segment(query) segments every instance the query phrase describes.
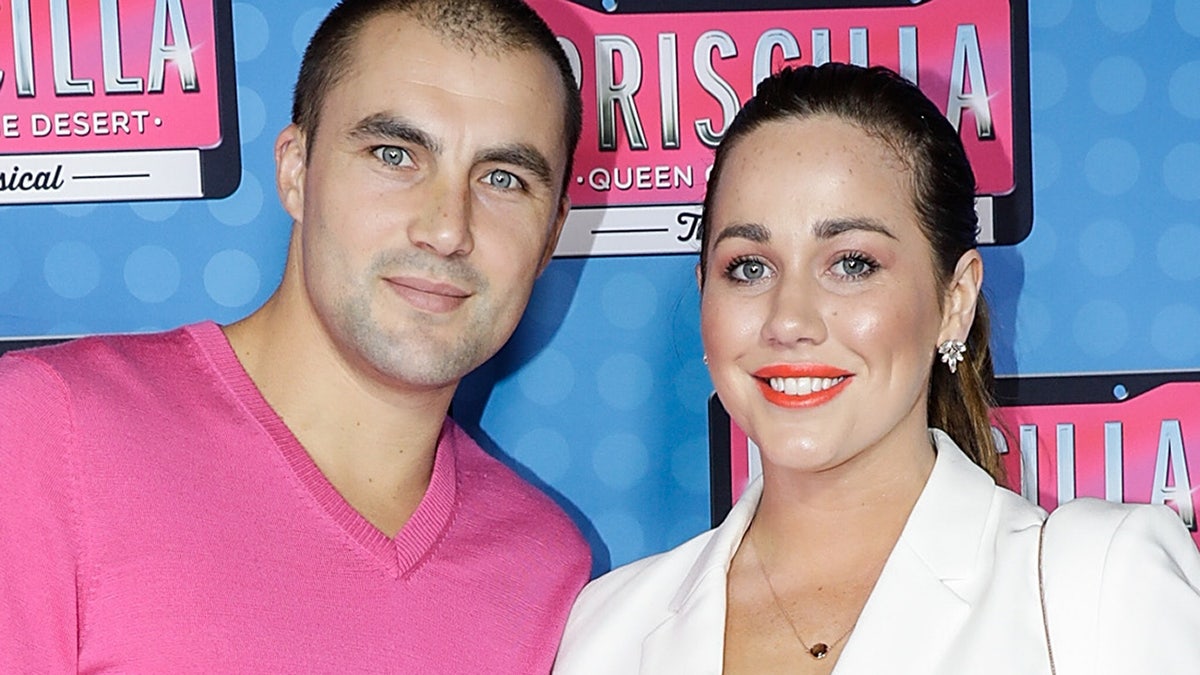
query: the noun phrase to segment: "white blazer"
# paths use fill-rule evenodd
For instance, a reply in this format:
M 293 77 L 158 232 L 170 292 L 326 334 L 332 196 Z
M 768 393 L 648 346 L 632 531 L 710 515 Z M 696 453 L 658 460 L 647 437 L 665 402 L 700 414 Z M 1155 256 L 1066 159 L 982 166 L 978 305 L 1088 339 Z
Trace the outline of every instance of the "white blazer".
M 938 452 L 934 468 L 839 658 L 834 674 L 1048 674 L 1049 664 L 1038 583 L 1038 539 L 1045 512 L 1017 495 L 997 485 L 940 430 L 930 430 Z M 1200 554 L 1175 513 L 1166 507 L 1116 505 L 1097 500 L 1079 500 L 1063 510 L 1072 512 L 1072 524 L 1056 515 L 1047 534 L 1045 585 L 1058 675 L 1200 674 Z M 559 675 L 650 673 L 717 674 L 722 670 L 727 570 L 755 513 L 762 490 L 761 479 L 750 485 L 723 523 L 672 550 L 614 570 L 586 586 L 572 610 L 554 670 Z M 1099 554 L 1078 562 L 1069 559 L 1075 539 L 1102 539 Z M 1062 574 L 1067 569 L 1088 568 L 1085 575 Z

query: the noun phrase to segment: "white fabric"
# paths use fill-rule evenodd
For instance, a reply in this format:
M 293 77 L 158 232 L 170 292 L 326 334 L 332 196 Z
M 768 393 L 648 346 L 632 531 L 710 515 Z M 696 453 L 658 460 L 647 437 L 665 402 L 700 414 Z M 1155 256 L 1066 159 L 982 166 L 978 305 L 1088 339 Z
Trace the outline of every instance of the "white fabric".
M 835 675 L 876 674 L 1048 673 L 1049 667 L 1037 583 L 1037 542 L 1044 511 L 996 484 L 942 432 L 930 431 L 938 451 L 935 466 L 834 670 Z M 1200 555 L 1176 515 L 1165 507 L 1116 505 L 1096 500 L 1078 500 L 1069 506 L 1071 526 L 1053 528 L 1047 548 L 1048 568 L 1078 567 L 1098 583 L 1075 585 L 1060 580 L 1073 575 L 1051 571 L 1046 584 L 1068 584 L 1060 590 L 1048 587 L 1058 675 L 1199 673 L 1200 662 Z M 563 675 L 650 673 L 719 674 L 722 666 L 727 569 L 757 508 L 762 486 L 753 482 L 722 524 L 668 552 L 621 567 L 587 585 L 572 610 L 554 672 Z M 1104 542 L 1079 560 L 1059 560 L 1056 551 L 1073 551 L 1075 539 Z

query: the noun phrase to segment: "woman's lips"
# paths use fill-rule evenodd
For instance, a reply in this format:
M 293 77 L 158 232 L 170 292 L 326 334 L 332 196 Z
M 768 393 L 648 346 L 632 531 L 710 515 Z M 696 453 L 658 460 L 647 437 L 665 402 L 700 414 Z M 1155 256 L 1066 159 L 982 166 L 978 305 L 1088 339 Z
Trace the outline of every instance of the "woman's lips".
M 392 289 L 414 307 L 420 310 L 432 313 L 447 313 L 459 308 L 472 293 L 452 284 L 433 281 L 416 277 L 389 277 L 385 279 Z
M 805 408 L 819 406 L 832 400 L 844 390 L 851 380 L 852 373 L 830 366 L 819 364 L 782 364 L 764 367 L 753 373 L 757 384 L 767 400 L 776 405 L 789 408 Z

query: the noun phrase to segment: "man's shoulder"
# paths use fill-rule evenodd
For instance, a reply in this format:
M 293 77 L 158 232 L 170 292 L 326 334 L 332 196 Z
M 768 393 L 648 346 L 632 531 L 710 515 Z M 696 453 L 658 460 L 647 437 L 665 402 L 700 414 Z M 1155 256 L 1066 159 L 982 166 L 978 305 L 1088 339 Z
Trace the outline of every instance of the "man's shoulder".
M 94 378 L 129 370 L 148 369 L 168 365 L 174 360 L 171 356 L 180 354 L 194 344 L 192 335 L 194 331 L 203 329 L 204 323 L 163 332 L 135 334 L 117 334 L 80 337 L 56 344 L 9 352 L 4 356 L 5 368 L 22 368 L 35 367 L 52 371 L 65 381 Z
M 541 546 L 556 550 L 561 554 L 577 555 L 588 550 L 587 544 L 575 524 L 559 504 L 504 463 L 487 453 L 456 424 L 451 425 L 457 459 L 459 518 L 466 516 L 476 520 L 477 526 L 518 535 L 524 534 L 536 539 Z

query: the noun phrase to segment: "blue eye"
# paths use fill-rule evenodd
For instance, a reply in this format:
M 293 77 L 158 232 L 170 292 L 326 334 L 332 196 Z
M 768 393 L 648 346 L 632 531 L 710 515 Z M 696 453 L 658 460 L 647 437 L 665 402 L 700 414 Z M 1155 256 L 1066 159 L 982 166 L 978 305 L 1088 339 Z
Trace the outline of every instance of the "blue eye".
M 838 275 L 852 279 L 861 279 L 867 277 L 878 269 L 878 265 L 869 257 L 864 254 L 858 253 L 849 253 L 840 258 L 834 265 L 834 270 Z
M 377 158 L 384 164 L 390 167 L 395 167 L 404 166 L 412 163 L 408 151 L 402 148 L 395 146 L 379 146 L 372 151 L 373 155 Z
M 754 258 L 746 259 L 739 258 L 732 261 L 727 268 L 726 273 L 728 277 L 736 281 L 747 283 L 751 282 L 755 282 L 770 276 L 771 271 L 763 261 Z
M 521 180 L 516 176 L 507 170 L 497 169 L 488 173 L 485 178 L 485 182 L 492 187 L 504 190 L 518 189 L 523 186 Z

